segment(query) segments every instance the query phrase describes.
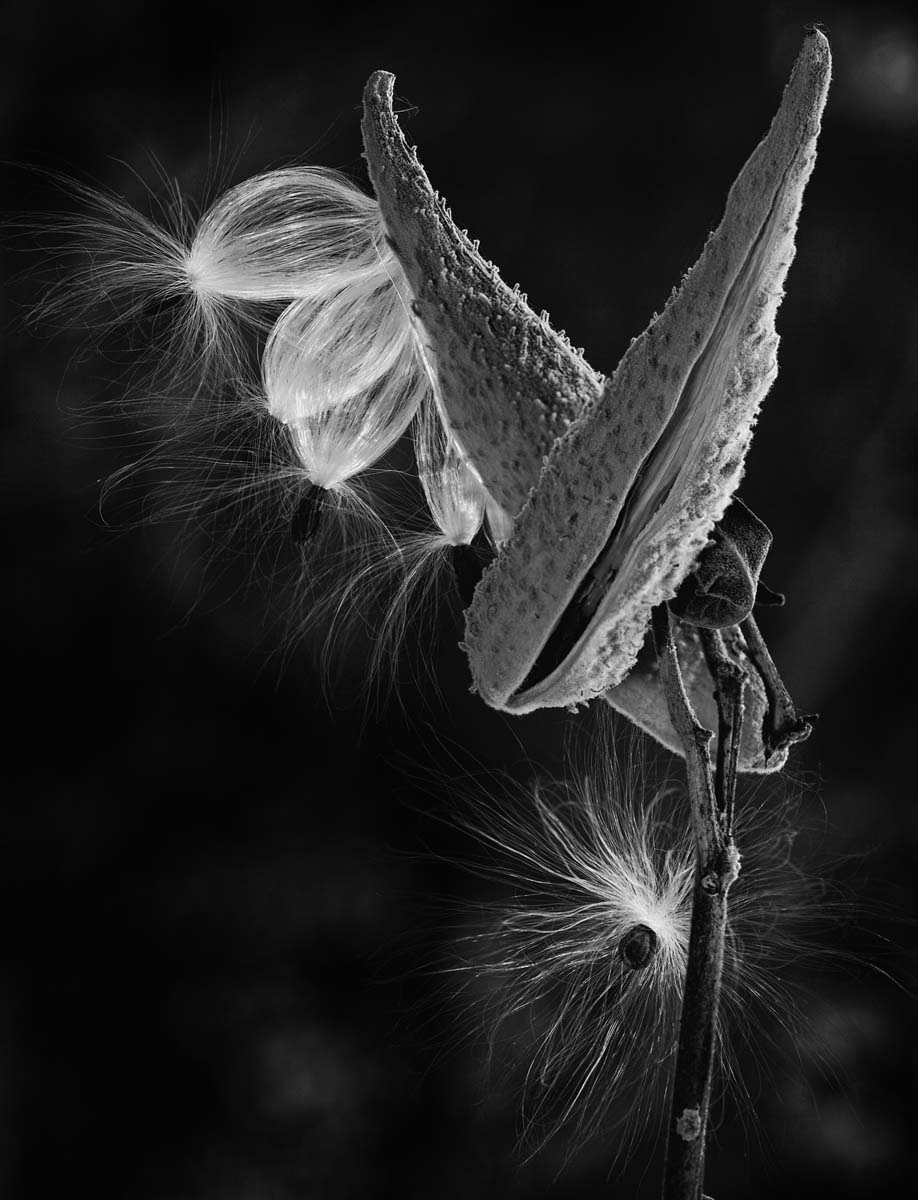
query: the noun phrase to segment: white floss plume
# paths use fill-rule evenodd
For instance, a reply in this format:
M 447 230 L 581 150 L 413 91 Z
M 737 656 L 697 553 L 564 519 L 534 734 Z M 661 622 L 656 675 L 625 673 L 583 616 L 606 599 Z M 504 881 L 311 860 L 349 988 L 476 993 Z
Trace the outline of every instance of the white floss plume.
M 241 301 L 320 300 L 350 283 L 378 277 L 384 234 L 377 203 L 337 171 L 311 166 L 297 166 L 260 174 L 226 191 L 202 216 L 187 257 L 187 273 L 198 292 Z
M 428 652 L 435 637 L 434 620 L 445 579 L 451 579 L 464 606 L 492 554 L 482 533 L 488 495 L 442 422 L 426 357 L 422 355 L 421 396 L 412 431 L 418 477 L 426 504 L 425 519 L 403 513 L 379 538 L 364 543 L 362 565 L 337 579 L 328 576 L 328 590 L 322 607 L 332 620 L 326 659 L 331 658 L 331 644 L 337 641 L 356 623 L 373 631 L 370 680 L 391 683 L 409 629 L 413 630 L 413 644 L 426 649 L 417 662 L 435 689 L 439 685 Z M 338 409 L 331 408 L 324 419 L 332 420 Z
M 61 279 L 51 288 L 33 316 L 40 321 L 62 317 L 106 331 L 154 320 L 153 375 L 166 378 L 173 392 L 191 380 L 229 386 L 248 376 L 248 333 L 266 331 L 277 317 L 279 306 L 300 299 L 320 303 L 364 279 L 370 288 L 387 277 L 386 260 L 391 259 L 377 204 L 338 171 L 300 165 L 260 174 L 225 191 L 196 220 L 177 186 L 171 183 L 166 201 L 153 199 L 154 216 L 146 216 L 120 197 L 67 179 L 60 184 L 83 205 L 78 215 L 46 217 L 41 224 L 52 235 L 48 249 L 67 265 Z
M 443 420 L 435 385 L 428 402 L 419 413 L 415 426 L 415 455 L 420 483 L 438 532 L 428 535 L 421 547 L 423 557 L 440 556 L 449 560 L 456 589 L 463 608 L 467 606 L 492 553 L 481 531 L 490 498 L 478 475 L 470 466 Z
M 488 528 L 491 539 L 495 546 L 499 547 L 511 537 L 514 526 L 514 519 L 509 512 L 500 505 L 493 497 L 489 496 L 486 506 Z
M 387 239 L 377 203 L 338 172 L 301 165 L 261 174 L 227 190 L 195 222 L 177 190 L 153 221 L 119 199 L 73 184 L 84 205 L 85 215 L 56 226 L 80 260 L 36 316 L 104 310 L 103 327 L 136 326 L 131 349 L 146 332 L 145 317 L 155 314 L 147 355 L 155 377 L 145 385 L 145 397 L 126 406 L 159 444 L 136 465 L 117 474 L 120 481 L 141 467 L 169 476 L 180 462 L 186 481 L 181 498 L 168 497 L 168 510 L 198 513 L 202 502 L 222 504 L 218 491 L 245 498 L 247 506 L 281 482 L 293 540 L 301 545 L 313 542 L 323 507 L 340 508 L 343 501 L 370 518 L 372 506 L 350 483 L 388 451 L 405 431 L 430 385 L 412 323 L 410 290 Z M 237 453 L 237 479 L 222 445 L 229 427 Z M 286 429 L 280 440 L 263 418 L 264 408 Z M 200 495 L 195 495 L 194 457 L 200 461 Z M 323 491 L 335 493 L 331 506 L 317 503 Z M 216 455 L 222 462 L 217 482 L 212 467 Z M 286 462 L 277 459 L 285 443 Z
M 289 301 L 270 330 L 261 358 L 262 398 L 269 413 L 289 431 L 294 479 L 299 473 L 300 494 L 291 534 L 302 545 L 316 532 L 319 491 L 334 493 L 337 500 L 358 498 L 349 482 L 384 456 L 404 432 L 430 387 L 411 317 L 411 291 L 387 239 L 377 203 L 336 172 L 313 167 L 295 167 L 258 176 L 231 189 L 212 206 L 199 225 L 189 259 L 189 271 L 199 292 L 247 304 Z
M 75 213 L 48 213 L 29 224 L 37 235 L 51 282 L 29 316 L 36 325 L 61 325 L 90 331 L 93 345 L 106 345 L 110 333 L 128 331 L 132 356 L 148 369 L 147 389 L 164 380 L 164 391 L 187 384 L 189 367 L 196 386 L 218 364 L 224 377 L 231 377 L 239 368 L 239 338 L 222 307 L 198 292 L 189 276 L 188 264 L 194 237 L 194 221 L 188 203 L 175 184 L 170 181 L 168 194 L 161 198 L 150 195 L 152 215 L 145 215 L 117 194 L 54 175 L 51 180 L 80 206 Z
M 432 395 L 431 400 L 419 413 L 414 436 L 415 453 L 419 477 L 426 500 L 444 546 L 456 547 L 471 544 L 481 528 L 484 517 L 487 494 L 477 475 L 472 471 L 443 422 Z
M 663 791 L 644 804 L 643 792 L 605 774 L 562 783 L 536 784 L 526 797 L 518 793 L 487 806 L 485 820 L 473 831 L 491 853 L 484 872 L 512 889 L 513 895 L 498 908 L 488 925 L 458 949 L 483 989 L 492 1061 L 514 1066 L 518 1054 L 524 1071 L 521 1145 L 537 1151 L 558 1129 L 571 1125 L 577 1130 L 574 1146 L 603 1127 L 615 1130 L 620 1152 L 662 1108 L 675 1043 L 687 955 L 694 873 L 692 837 L 673 821 L 672 805 Z
M 410 292 L 395 257 L 384 241 L 379 245 L 373 270 L 356 271 L 335 290 L 322 297 L 296 300 L 285 309 L 269 335 L 262 359 L 262 404 L 286 434 L 290 463 L 287 474 L 297 497 L 290 528 L 291 540 L 310 553 L 310 568 L 299 608 L 306 616 L 298 625 L 321 623 L 326 629 L 323 663 L 328 672 L 337 648 L 359 629 L 379 628 L 371 648 L 370 679 L 382 677 L 387 658 L 393 657 L 407 627 L 409 603 L 421 579 L 416 555 L 405 554 L 405 539 L 390 530 L 359 479 L 392 448 L 430 395 L 431 385 L 410 317 Z M 320 557 L 311 553 L 319 536 L 332 532 L 341 545 L 335 552 L 326 536 Z M 333 524 L 322 519 L 330 510 L 336 515 Z
M 686 968 L 696 856 L 681 786 L 652 779 L 637 750 L 618 756 L 604 735 L 601 749 L 565 779 L 523 787 L 508 781 L 484 795 L 467 793 L 461 823 L 482 845 L 486 856 L 466 866 L 475 874 L 499 885 L 501 897 L 484 901 L 483 917 L 456 940 L 450 978 L 461 980 L 461 999 L 485 1019 L 491 1062 L 522 1078 L 522 1149 L 535 1154 L 563 1128 L 569 1136 L 564 1157 L 600 1131 L 612 1160 L 625 1159 L 643 1133 L 658 1134 L 667 1108 L 677 1044 L 683 982 Z M 826 958 L 825 927 L 838 919 L 838 906 L 824 901 L 822 884 L 803 874 L 791 858 L 795 804 L 781 801 L 774 788 L 743 806 L 736 817 L 744 870 L 731 895 L 715 1085 L 741 1100 L 749 1098 L 730 1043 L 753 1044 L 769 1027 L 792 1031 L 799 1010 L 784 970 L 789 964 Z
M 374 273 L 356 277 L 320 300 L 300 300 L 288 305 L 272 330 L 263 353 L 262 373 L 265 401 L 269 412 L 288 429 L 296 460 L 312 484 L 327 490 L 337 490 L 384 455 L 403 434 L 431 385 L 418 352 L 407 308 L 406 283 L 400 289 L 396 281 L 401 272 L 391 253 L 377 259 Z
M 416 423 L 415 450 L 419 476 L 429 509 L 442 536 L 443 543 L 454 548 L 472 545 L 486 524 L 491 546 L 497 546 L 509 537 L 513 527 L 513 519 L 491 494 L 453 436 L 443 417 L 443 411 L 434 381 L 429 402 L 420 412 Z M 425 348 L 425 360 L 430 371 L 430 351 Z

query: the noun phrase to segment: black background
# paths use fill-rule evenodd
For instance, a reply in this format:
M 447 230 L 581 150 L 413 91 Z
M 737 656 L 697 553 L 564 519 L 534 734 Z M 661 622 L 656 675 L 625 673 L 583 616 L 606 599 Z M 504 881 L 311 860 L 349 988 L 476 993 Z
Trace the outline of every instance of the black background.
M 470 753 L 486 769 L 559 771 L 568 715 L 503 720 L 468 694 L 457 607 L 443 596 L 439 629 L 406 658 L 399 687 L 368 707 L 360 701 L 371 636 L 354 637 L 323 682 L 317 637 L 289 644 L 290 570 L 251 566 L 250 543 L 163 521 L 129 529 L 132 507 L 98 516 L 99 481 L 131 459 L 126 421 L 98 422 L 94 405 L 119 394 L 113 361 L 78 354 L 78 335 L 22 327 L 47 265 L 26 234 L 7 237 L 2 297 L 6 645 L 3 667 L 8 774 L 0 852 L 0 1193 L 31 1200 L 84 1190 L 99 1200 L 654 1195 L 660 1154 L 641 1146 L 624 1178 L 605 1181 L 611 1155 L 600 1140 L 563 1166 L 563 1143 L 520 1167 L 514 1156 L 517 1090 L 485 1077 L 481 1041 L 456 1042 L 453 1011 L 429 1005 L 437 981 L 419 971 L 444 944 L 430 898 L 484 887 L 438 861 L 473 853 L 462 834 L 428 815 L 449 810 L 449 786 L 428 773 Z M 808 1048 L 756 1095 L 755 1113 L 726 1112 L 711 1150 L 708 1189 L 715 1196 L 893 1195 L 914 1177 L 916 1059 L 913 933 L 918 818 L 914 794 L 915 461 L 918 340 L 915 215 L 918 162 L 918 25 L 907 4 L 649 6 L 624 20 L 610 10 L 425 6 L 151 6 L 124 2 L 4 8 L 0 127 L 4 207 L 13 215 L 68 206 L 47 179 L 16 164 L 59 170 L 102 183 L 143 207 L 155 157 L 189 194 L 201 196 L 217 162 L 230 182 L 298 157 L 364 178 L 358 125 L 361 88 L 373 68 L 395 71 L 405 126 L 433 181 L 485 251 L 606 372 L 662 304 L 719 219 L 728 186 L 769 123 L 808 22 L 823 21 L 835 54 L 835 77 L 779 324 L 781 374 L 763 409 L 742 495 L 775 531 L 768 576 L 793 602 L 762 620 L 792 693 L 822 720 L 793 767 L 828 856 L 861 902 L 834 931 L 838 951 L 879 964 L 804 976 L 803 1008 L 834 1046 L 835 1077 L 815 1071 Z

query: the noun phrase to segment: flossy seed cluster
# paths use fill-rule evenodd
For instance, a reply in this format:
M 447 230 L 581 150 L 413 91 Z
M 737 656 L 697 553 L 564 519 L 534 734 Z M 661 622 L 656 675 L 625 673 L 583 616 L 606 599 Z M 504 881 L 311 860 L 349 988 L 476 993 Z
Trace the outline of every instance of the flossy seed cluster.
M 498 886 L 471 929 L 466 924 L 452 946 L 455 961 L 448 966 L 452 1005 L 469 999 L 473 1026 L 484 1011 L 491 1066 L 522 1078 L 523 1116 L 521 1146 L 534 1152 L 563 1128 L 570 1136 L 568 1153 L 596 1133 L 614 1131 L 615 1157 L 624 1158 L 644 1131 L 656 1132 L 668 1105 L 688 951 L 696 856 L 692 834 L 685 821 L 683 787 L 653 774 L 636 748 L 617 754 L 604 733 L 586 762 L 572 763 L 568 779 L 521 786 L 506 781 L 485 794 L 468 794 L 461 821 L 487 852 L 469 868 Z M 722 1005 L 717 1034 L 716 1092 L 726 1086 L 739 1099 L 748 1093 L 733 1048 L 757 1041 L 763 1028 L 794 1028 L 798 1008 L 785 970 L 792 964 L 825 957 L 827 943 L 815 923 L 834 922 L 837 913 L 822 894 L 822 884 L 802 872 L 791 856 L 798 803 L 779 796 L 780 783 L 751 795 L 736 817 L 743 848 L 743 886 L 733 894 L 726 939 Z
M 775 314 L 789 263 L 802 194 L 812 166 L 830 68 L 826 39 L 814 33 L 799 56 L 770 130 L 744 167 L 730 192 L 724 218 L 679 289 L 606 379 L 479 253 L 478 244 L 457 226 L 398 125 L 391 73 L 376 70 L 365 85 L 362 135 L 375 201 L 333 172 L 301 167 L 267 173 L 229 190 L 193 222 L 183 207 L 172 225 L 140 218 L 122 203 L 93 202 L 104 218 L 82 229 L 96 249 L 81 277 L 89 292 L 135 316 L 145 303 L 168 305 L 175 317 L 176 378 L 202 374 L 233 393 L 249 390 L 241 330 L 257 335 L 260 359 L 253 397 L 263 423 L 251 428 L 288 461 L 268 474 L 285 480 L 291 539 L 304 547 L 322 530 L 324 510 L 371 493 L 358 485 L 416 419 L 418 476 L 433 522 L 416 539 L 399 532 L 382 559 L 338 581 L 320 610 L 345 614 L 361 584 L 401 571 L 393 620 L 383 621 L 389 646 L 432 557 L 452 557 L 467 613 L 464 643 L 476 691 L 490 706 L 523 714 L 538 707 L 573 707 L 601 696 L 669 747 L 679 749 L 652 666 L 641 662 L 651 609 L 675 596 L 737 489 L 759 405 L 776 374 Z M 763 682 L 750 670 L 740 770 L 778 770 L 785 754 L 769 754 L 758 734 L 768 702 Z M 683 632 L 691 697 L 702 717 L 714 694 L 699 640 Z M 192 396 L 203 421 L 223 423 L 227 408 L 196 384 Z M 482 527 L 501 552 L 476 588 L 482 562 L 471 550 Z M 248 499 L 262 482 L 257 470 L 244 487 Z
M 158 343 L 150 386 L 185 408 L 198 437 L 244 414 L 238 441 L 269 438 L 272 445 L 271 479 L 247 478 L 242 486 L 250 494 L 280 476 L 290 497 L 286 504 L 291 539 L 299 546 L 310 547 L 322 529 L 324 514 L 355 500 L 365 510 L 370 489 L 355 490 L 409 428 L 413 430 L 419 484 L 434 526 L 408 537 L 385 536 L 389 566 L 416 572 L 419 563 L 447 548 L 469 547 L 485 528 L 497 538 L 506 536 L 507 522 L 445 426 L 437 393 L 436 370 L 413 317 L 411 289 L 387 238 L 377 203 L 339 173 L 315 167 L 292 167 L 256 176 L 226 191 L 195 222 L 180 197 L 159 220 L 149 219 L 119 199 L 76 186 L 85 212 L 66 223 L 72 250 L 80 251 L 79 266 L 47 298 L 39 314 L 48 317 L 76 310 L 81 319 L 101 320 L 105 328 L 129 325 L 155 312 Z M 182 452 L 173 433 L 163 439 L 160 453 L 165 460 Z M 208 463 L 201 463 L 201 489 L 207 488 Z
M 570 1149 L 600 1129 L 617 1128 L 620 1154 L 650 1119 L 661 1114 L 671 1066 L 689 938 L 695 851 L 665 787 L 644 797 L 643 781 L 613 767 L 519 789 L 510 785 L 469 805 L 468 826 L 489 854 L 481 870 L 508 893 L 488 908 L 473 932 L 457 941 L 457 976 L 484 1006 L 492 1063 L 524 1074 L 522 1145 L 536 1150 L 563 1126 L 577 1130 Z

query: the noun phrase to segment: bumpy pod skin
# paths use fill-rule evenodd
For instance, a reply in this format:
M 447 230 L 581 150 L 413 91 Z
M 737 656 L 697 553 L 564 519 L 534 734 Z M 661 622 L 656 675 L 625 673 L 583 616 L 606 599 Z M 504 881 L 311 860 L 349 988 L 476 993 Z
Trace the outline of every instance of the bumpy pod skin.
M 794 249 L 794 234 L 804 188 L 815 160 L 815 146 L 830 75 L 829 45 L 819 32 L 808 36 L 768 135 L 754 152 L 731 189 L 724 218 L 661 315 L 629 349 L 598 401 L 590 404 L 554 448 L 512 535 L 483 579 L 468 613 L 466 644 L 478 691 L 493 706 L 516 712 L 581 703 L 621 683 L 632 668 L 644 640 L 651 607 L 674 596 L 738 486 L 756 415 L 777 371 L 774 319 Z M 585 631 L 557 668 L 531 684 L 526 682 L 547 640 L 607 546 L 626 499 L 635 504 L 634 486 L 658 446 L 665 447 L 672 466 L 660 500 L 622 549 L 621 562 Z
M 505 285 L 494 265 L 484 259 L 466 233 L 457 228 L 444 202 L 433 190 L 414 149 L 408 147 L 392 109 L 394 75 L 379 70 L 370 77 L 364 92 L 363 134 L 365 155 L 390 242 L 405 272 L 415 297 L 413 309 L 434 372 L 443 416 L 450 432 L 490 493 L 512 517 L 520 511 L 555 440 L 563 435 L 585 404 L 599 398 L 603 380 L 561 334 L 528 307 L 524 294 Z
M 793 235 L 805 184 L 811 170 L 830 73 L 829 45 L 818 31 L 807 38 L 771 130 L 732 187 L 724 219 L 663 313 L 631 347 L 611 380 L 600 388 L 600 377 L 511 290 L 456 227 L 400 133 L 391 108 L 392 76 L 378 71 L 367 84 L 363 127 L 366 155 L 391 241 L 416 296 L 414 311 L 432 359 L 444 414 L 485 485 L 513 515 L 529 495 L 515 530 L 479 586 L 468 613 L 466 643 L 476 688 L 491 706 L 520 714 L 545 706 L 572 706 L 603 693 L 610 704 L 678 754 L 681 745 L 671 727 L 653 653 L 644 641 L 650 607 L 675 595 L 737 487 L 757 410 L 777 372 L 774 316 L 793 251 Z M 657 443 L 668 439 L 685 467 L 664 496 L 662 526 L 643 529 L 638 553 L 616 570 L 613 588 L 568 656 L 535 686 L 523 687 L 540 652 L 614 530 L 625 500 Z M 761 739 L 765 694 L 750 663 L 740 770 L 773 771 L 784 765 L 786 752 L 766 757 Z M 686 685 L 698 717 L 710 728 L 717 728 L 712 682 L 695 630 L 685 629 L 679 647 Z M 737 659 L 745 659 L 740 638 L 732 638 Z

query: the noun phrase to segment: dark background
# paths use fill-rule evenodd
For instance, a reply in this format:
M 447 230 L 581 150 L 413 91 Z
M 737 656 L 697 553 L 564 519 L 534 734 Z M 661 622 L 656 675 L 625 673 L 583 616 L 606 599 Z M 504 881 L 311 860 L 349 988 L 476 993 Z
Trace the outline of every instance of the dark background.
M 1 294 L 6 645 L 3 662 L 7 787 L 0 850 L 0 1194 L 30 1200 L 85 1190 L 97 1200 L 329 1200 L 340 1197 L 583 1197 L 655 1195 L 659 1153 L 640 1146 L 625 1179 L 605 1181 L 611 1154 L 601 1140 L 563 1165 L 564 1141 L 521 1167 L 514 1156 L 518 1089 L 484 1074 L 481 1040 L 457 1041 L 455 1010 L 431 1003 L 440 983 L 422 970 L 447 944 L 432 898 L 485 889 L 439 860 L 474 853 L 464 835 L 433 816 L 450 808 L 449 786 L 435 779 L 471 754 L 483 769 L 559 771 L 567 714 L 505 720 L 468 696 L 457 606 L 443 595 L 439 632 L 404 662 L 401 685 L 368 707 L 360 701 L 371 635 L 353 638 L 323 685 L 316 636 L 289 645 L 292 563 L 251 567 L 250 542 L 164 521 L 131 528 L 137 498 L 99 518 L 99 481 L 130 460 L 130 420 L 96 421 L 94 404 L 118 398 L 117 363 L 79 352 L 79 335 L 22 327 L 48 265 L 25 234 L 8 236 Z M 809 1042 L 755 1096 L 755 1113 L 727 1111 L 711 1150 L 708 1189 L 715 1196 L 895 1195 L 915 1177 L 914 879 L 918 834 L 914 786 L 915 449 L 918 334 L 915 215 L 918 162 L 918 26 L 910 5 L 775 4 L 650 7 L 623 23 L 611 10 L 426 6 L 151 6 L 122 2 L 3 9 L 0 126 L 4 207 L 13 215 L 69 206 L 48 180 L 15 164 L 63 171 L 104 184 L 143 207 L 153 157 L 195 197 L 221 164 L 229 182 L 298 157 L 364 177 L 358 126 L 361 88 L 373 68 L 395 70 L 407 128 L 433 181 L 488 255 L 607 372 L 664 301 L 719 219 L 729 183 L 768 126 L 808 22 L 823 21 L 835 54 L 835 77 L 779 324 L 781 374 L 763 409 L 742 495 L 775 531 L 768 576 L 793 602 L 762 620 L 792 693 L 822 720 L 793 766 L 835 877 L 859 897 L 825 942 L 847 969 L 799 970 L 808 1027 L 834 1043 L 833 1075 L 817 1071 Z

